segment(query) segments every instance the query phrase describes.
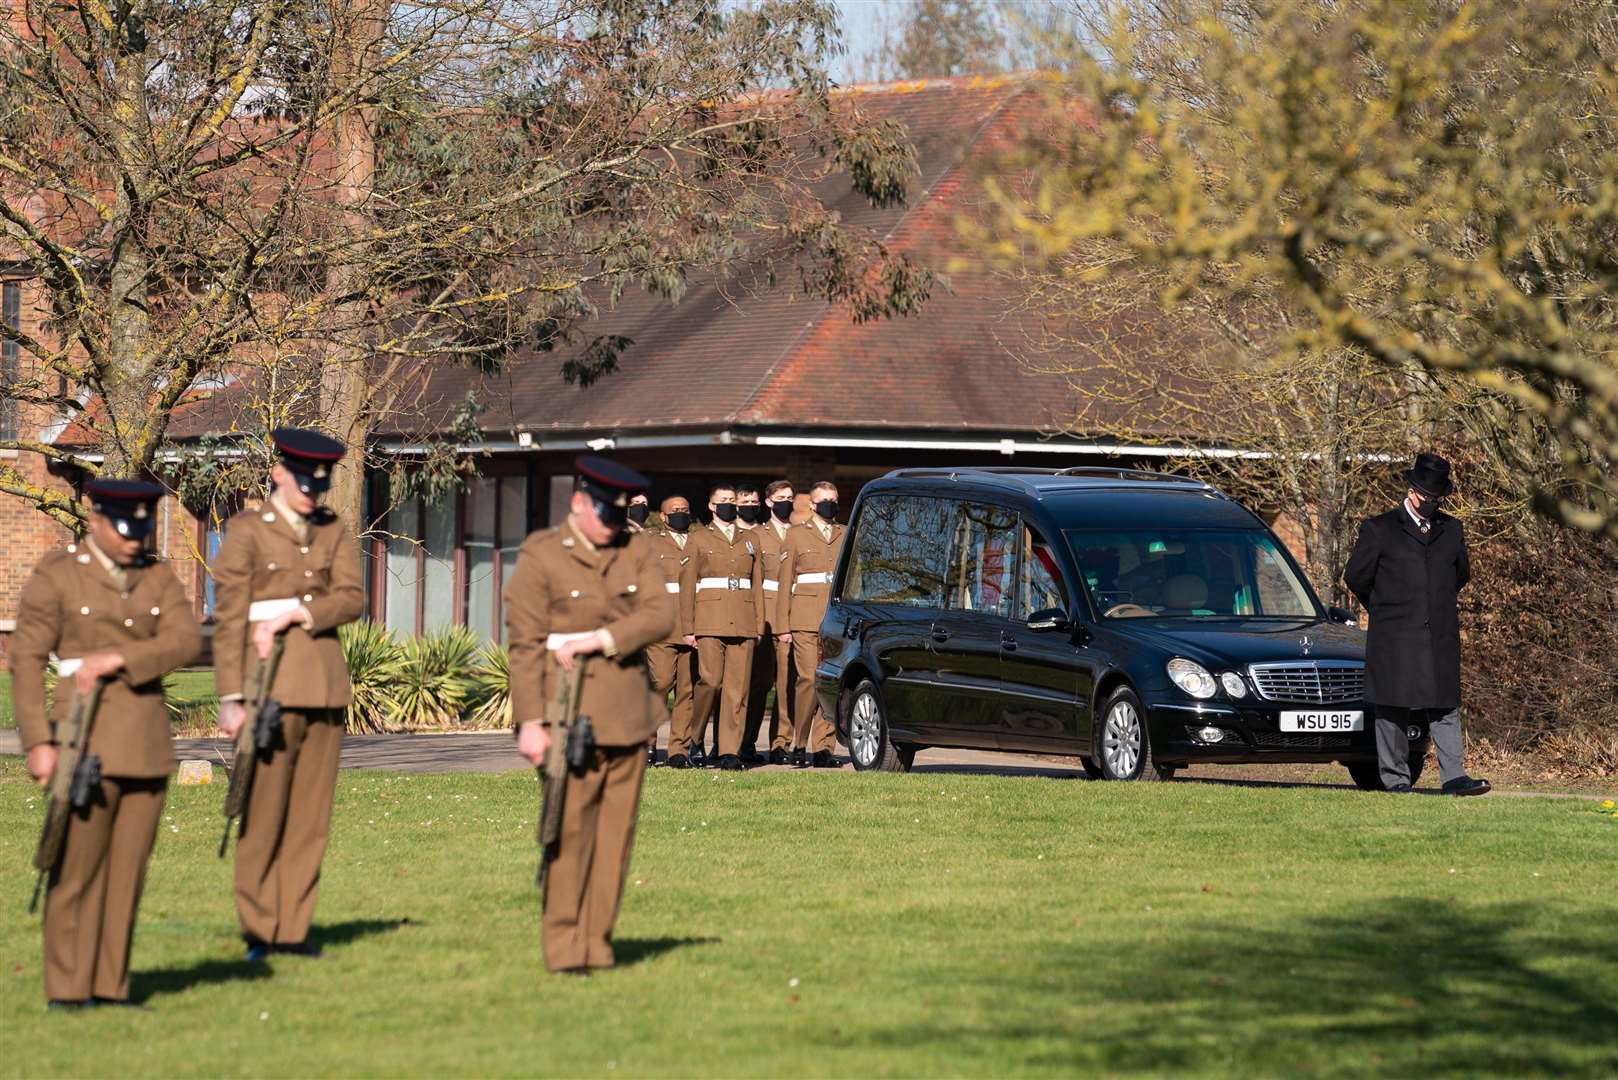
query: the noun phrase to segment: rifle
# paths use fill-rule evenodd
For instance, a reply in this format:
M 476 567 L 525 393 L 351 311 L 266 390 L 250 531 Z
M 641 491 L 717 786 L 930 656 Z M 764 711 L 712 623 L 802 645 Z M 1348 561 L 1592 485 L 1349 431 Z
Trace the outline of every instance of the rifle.
M 542 790 L 542 803 L 537 835 L 541 851 L 535 882 L 543 904 L 548 866 L 558 852 L 568 771 L 583 771 L 594 748 L 593 728 L 589 717 L 578 713 L 587 657 L 575 656 L 572 671 L 558 670 L 559 680 L 557 692 L 548 709 L 552 737 L 543 764 L 538 771 Z
M 28 910 L 31 915 L 37 908 L 38 901 L 47 879 L 60 862 L 69 818 L 72 811 L 87 806 L 101 779 L 99 758 L 88 751 L 95 718 L 105 683 L 105 678 L 97 678 L 89 694 L 75 693 L 49 785 L 50 792 L 41 834 L 32 863 L 38 874 Z
M 246 718 L 238 731 L 223 810 L 226 821 L 218 855 L 222 859 L 227 852 L 232 818 L 241 818 L 239 833 L 245 830 L 245 813 L 259 756 L 269 753 L 282 729 L 281 704 L 270 697 L 284 649 L 284 636 L 277 634 L 269 658 L 258 666 L 251 694 L 246 703 Z

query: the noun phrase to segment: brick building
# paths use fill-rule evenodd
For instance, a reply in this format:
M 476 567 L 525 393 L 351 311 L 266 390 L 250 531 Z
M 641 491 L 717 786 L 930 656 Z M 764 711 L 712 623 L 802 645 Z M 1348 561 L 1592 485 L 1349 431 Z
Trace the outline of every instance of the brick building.
M 943 281 L 917 316 L 855 324 L 846 311 L 804 296 L 795 281 L 758 282 L 744 272 L 695 282 L 677 304 L 634 292 L 605 313 L 592 332 L 629 338 L 616 371 L 587 389 L 567 385 L 556 354 L 516 355 L 493 377 L 446 365 L 423 371 L 424 401 L 458 404 L 473 393 L 480 404 L 479 437 L 465 446 L 477 469 L 457 493 L 439 503 L 391 505 L 381 476 L 368 483 L 369 513 L 386 527 L 366 543 L 373 617 L 405 632 L 456 622 L 498 635 L 500 586 L 525 532 L 557 520 L 569 488 L 571 458 L 585 448 L 604 449 L 651 476 L 654 501 L 677 491 L 702 508 L 713 480 L 790 478 L 803 494 L 812 480 L 837 481 L 846 508 L 863 482 L 900 465 L 1150 463 L 1162 449 L 1118 446 L 1093 433 L 1063 434 L 1076 412 L 1070 374 L 1031 374 L 1014 355 L 1019 343 L 1042 336 L 1045 318 L 1024 310 L 1014 281 L 983 266 L 961 261 L 960 220 L 979 210 L 978 178 L 992 150 L 1009 144 L 1029 114 L 1033 91 L 1017 80 L 949 79 L 861 88 L 863 109 L 901 122 L 916 149 L 919 168 L 907 207 L 876 209 L 841 182 L 821 194 L 850 223 L 866 226 L 890 249 L 907 252 L 943 272 Z M 66 533 L 14 499 L 3 499 L 0 514 L 7 557 L 0 573 L 0 620 L 14 617 L 17 590 L 37 555 Z M 180 562 L 201 614 L 210 606 L 205 563 L 218 539 L 170 499 L 159 535 L 160 550 Z M 409 457 L 445 428 L 448 405 L 399 417 L 373 435 L 379 450 Z M 177 441 L 231 429 L 240 416 L 238 393 L 226 390 L 197 401 L 170 428 Z M 1151 317 L 1088 329 L 1123 350 Z M 22 417 L 21 428 L 48 432 L 49 417 Z M 36 456 L 23 454 L 22 468 L 42 472 Z

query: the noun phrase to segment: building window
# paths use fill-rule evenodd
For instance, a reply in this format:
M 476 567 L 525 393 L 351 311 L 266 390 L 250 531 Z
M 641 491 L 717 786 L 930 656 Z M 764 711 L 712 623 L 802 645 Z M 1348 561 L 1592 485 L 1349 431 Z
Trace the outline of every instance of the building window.
M 16 440 L 19 430 L 19 403 L 12 394 L 11 388 L 20 382 L 20 351 L 18 343 L 9 337 L 0 337 L 0 439 Z M 20 304 L 22 287 L 16 282 L 8 281 L 0 285 L 0 319 L 9 330 L 16 332 L 21 330 Z
M 455 624 L 464 624 L 485 638 L 504 640 L 501 593 L 529 528 L 529 480 L 526 474 L 473 476 L 462 491 L 433 505 L 415 497 L 393 508 L 387 516 L 380 617 L 395 633 L 418 634 Z

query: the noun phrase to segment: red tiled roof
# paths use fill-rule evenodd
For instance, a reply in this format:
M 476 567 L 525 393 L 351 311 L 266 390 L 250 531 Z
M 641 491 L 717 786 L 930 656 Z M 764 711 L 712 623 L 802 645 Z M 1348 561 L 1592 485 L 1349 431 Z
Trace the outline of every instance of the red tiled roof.
M 581 331 L 581 339 L 618 334 L 634 341 L 619 357 L 618 370 L 586 388 L 568 385 L 560 372 L 568 352 L 518 352 L 493 376 L 446 364 L 424 373 L 427 384 L 418 413 L 385 420 L 374 435 L 406 438 L 440 431 L 447 416 L 473 391 L 486 408 L 478 423 L 495 438 L 522 428 L 536 435 L 638 433 L 731 426 L 1043 433 L 1064 428 L 1074 416 L 1074 397 L 1066 375 L 1028 373 L 1013 352 L 1045 329 L 1038 315 L 1018 310 L 1022 296 L 1015 282 L 982 266 L 954 266 L 968 253 L 958 237 L 958 219 L 977 210 L 980 174 L 993 151 L 1013 143 L 1022 124 L 1038 113 L 1036 91 L 1027 77 L 922 80 L 848 91 L 871 118 L 898 120 L 916 151 L 919 169 L 905 207 L 875 208 L 841 176 L 826 181 L 818 194 L 845 221 L 945 275 L 917 315 L 856 324 L 847 310 L 804 294 L 794 273 L 755 287 L 744 272 L 695 278 L 677 303 L 633 290 Z M 231 394 L 203 403 L 170 430 L 176 438 L 231 428 Z M 1161 319 L 1149 316 L 1124 326 L 1064 327 L 1066 333 L 1105 335 L 1115 349 Z

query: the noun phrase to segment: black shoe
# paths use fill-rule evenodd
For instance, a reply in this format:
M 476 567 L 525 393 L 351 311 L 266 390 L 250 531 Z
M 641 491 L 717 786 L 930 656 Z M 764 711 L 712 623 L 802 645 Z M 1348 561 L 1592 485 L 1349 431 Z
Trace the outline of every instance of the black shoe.
M 741 771 L 743 768 L 742 760 L 736 755 L 731 754 L 727 755 L 721 755 L 718 759 L 717 766 L 720 770 L 729 771 Z
M 93 1007 L 96 1002 L 92 999 L 52 999 L 47 1001 L 47 1008 L 51 1010 L 64 1011 L 75 1011 Z
M 322 954 L 322 949 L 320 945 L 307 941 L 296 943 L 280 943 L 270 946 L 272 953 L 294 955 L 309 958 L 319 958 Z
M 692 750 L 689 756 L 690 766 L 694 768 L 701 768 L 706 767 L 707 763 L 705 756 L 701 748 L 697 748 Z
M 653 746 L 648 748 L 647 755 L 647 766 L 656 766 L 657 762 L 657 752 L 655 746 Z
M 690 769 L 695 767 L 693 762 L 690 756 L 683 754 L 677 754 L 669 756 L 666 762 L 667 767 L 674 769 Z
M 791 765 L 795 768 L 804 768 L 808 767 L 808 761 L 806 751 L 801 749 L 796 749 L 791 752 Z
M 785 765 L 789 763 L 789 754 L 784 748 L 773 748 L 770 752 L 768 758 L 768 763 L 772 765 Z
M 747 748 L 741 752 L 739 756 L 742 763 L 747 766 L 755 766 L 765 763 L 765 758 L 752 748 Z
M 247 949 L 246 960 L 251 963 L 259 963 L 267 960 L 271 952 L 271 946 L 267 943 L 255 938 L 245 938 L 245 942 Z
M 1446 795 L 1465 796 L 1483 795 L 1492 790 L 1491 784 L 1485 779 L 1475 779 L 1464 775 L 1455 779 L 1442 783 L 1441 792 Z
M 1385 787 L 1386 793 L 1403 794 L 1413 793 L 1413 789 L 1411 785 L 1407 783 L 1403 783 Z
M 134 1009 L 144 1011 L 150 1011 L 149 1007 L 132 1002 L 126 999 L 115 999 L 96 996 L 88 1003 L 96 1007 L 108 1007 Z
M 814 768 L 837 768 L 840 764 L 830 750 L 822 750 L 814 753 L 812 763 Z

